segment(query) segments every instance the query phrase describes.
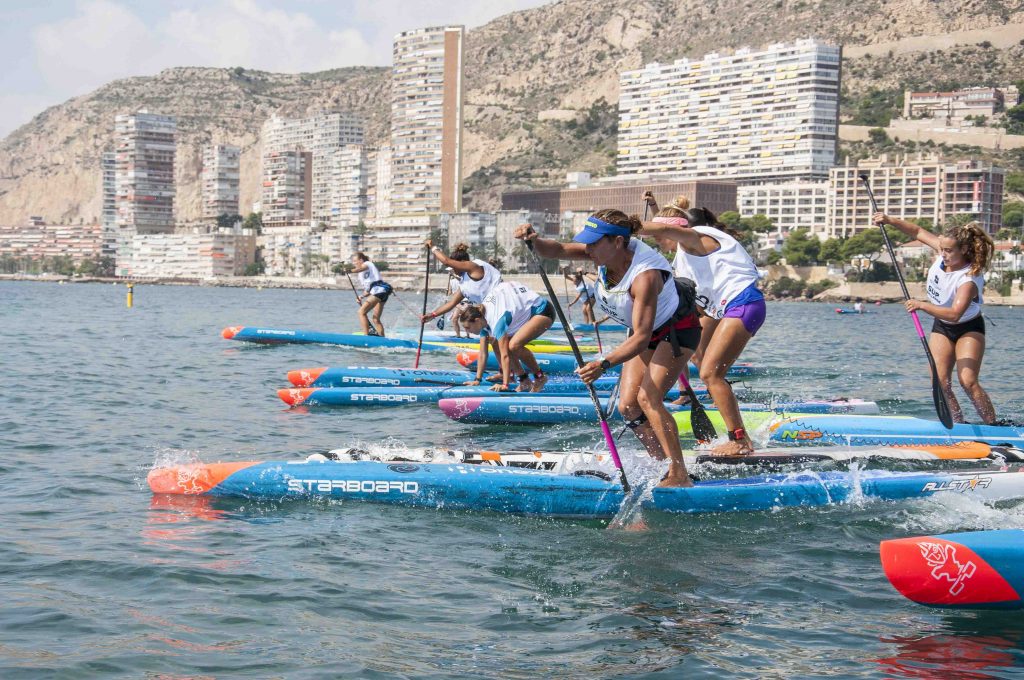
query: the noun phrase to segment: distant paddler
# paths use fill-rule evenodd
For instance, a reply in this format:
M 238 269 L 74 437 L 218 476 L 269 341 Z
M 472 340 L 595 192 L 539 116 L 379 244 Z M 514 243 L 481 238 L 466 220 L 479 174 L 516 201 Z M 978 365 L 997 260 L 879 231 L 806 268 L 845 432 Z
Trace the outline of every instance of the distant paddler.
M 468 245 L 464 243 L 457 244 L 450 255 L 445 255 L 441 248 L 432 245 L 432 241 L 427 240 L 426 244 L 439 262 L 451 269 L 458 282 L 451 296 L 438 308 L 422 316 L 421 323 L 425 323 L 443 315 L 466 301 L 473 304 L 481 304 L 492 289 L 502 281 L 502 276 L 500 271 L 484 260 L 470 258 Z M 461 338 L 459 312 L 452 316 L 457 338 Z
M 548 379 L 527 346 L 551 327 L 555 316 L 552 304 L 519 282 L 502 282 L 495 286 L 484 299 L 482 304 L 467 304 L 459 314 L 460 321 L 467 330 L 480 335 L 480 350 L 476 380 L 465 384 L 474 386 L 482 381 L 489 344 L 496 344 L 501 370 L 501 382 L 490 388 L 495 391 L 509 391 L 513 375 L 518 375 L 518 392 L 540 392 Z
M 622 365 L 618 409 L 653 459 L 670 459 L 669 469 L 660 486 L 693 486 L 683 459 L 677 426 L 663 401 L 700 342 L 700 323 L 696 315 L 692 289 L 688 291 L 674 281 L 671 266 L 665 258 L 637 237 L 643 226 L 639 218 L 613 209 L 595 212 L 570 244 L 538 237 L 529 224 L 520 225 L 515 232 L 516 239 L 532 240 L 537 253 L 543 257 L 573 260 L 590 259 L 599 267 L 595 291 L 596 303 L 603 313 L 632 330 L 628 338 L 601 359 L 587 363 L 577 371 L 584 381 L 590 384 L 615 365 Z
M 705 208 L 687 209 L 688 203 L 683 196 L 660 211 L 652 193 L 648 191 L 642 195 L 656 216 L 652 222 L 644 222 L 642 235 L 653 236 L 663 250 L 675 250 L 674 275 L 692 280 L 696 286 L 696 301 L 704 315 L 701 321 L 703 332 L 695 357 L 703 380 L 725 422 L 729 441 L 715 448 L 716 455 L 734 456 L 753 453 L 753 446 L 742 419 L 738 402 L 726 377 L 729 368 L 736 362 L 746 345 L 764 323 L 766 312 L 764 296 L 757 286 L 759 275 L 756 265 L 741 243 L 724 229 L 713 213 Z
M 926 286 L 928 301 L 908 300 L 904 304 L 908 312 L 919 310 L 935 317 L 928 344 L 934 358 L 939 379 L 955 423 L 965 423 L 962 409 L 953 393 L 951 385 L 952 372 L 955 364 L 961 386 L 971 399 L 978 414 L 987 425 L 996 422 L 994 406 L 978 380 L 985 349 L 985 322 L 982 314 L 984 278 L 983 274 L 992 259 L 994 243 L 978 221 L 947 229 L 942 235 L 937 235 L 913 223 L 878 212 L 873 217 L 874 224 L 888 224 L 936 251 L 937 257 L 928 272 Z
M 360 296 L 357 292 L 357 300 L 361 305 L 358 311 L 363 334 L 385 337 L 385 329 L 380 319 L 386 302 L 392 293 L 392 288 L 389 283 L 384 282 L 377 267 L 363 252 L 357 252 L 352 256 L 351 260 L 361 286 L 364 292 Z M 372 311 L 372 328 L 367 314 Z
M 582 307 L 584 322 L 590 324 L 595 324 L 595 317 L 593 312 L 594 300 L 594 285 L 586 279 L 582 269 L 578 269 L 573 273 L 565 272 L 565 278 L 573 282 L 578 293 L 575 299 L 568 303 L 568 307 L 571 307 L 582 300 Z

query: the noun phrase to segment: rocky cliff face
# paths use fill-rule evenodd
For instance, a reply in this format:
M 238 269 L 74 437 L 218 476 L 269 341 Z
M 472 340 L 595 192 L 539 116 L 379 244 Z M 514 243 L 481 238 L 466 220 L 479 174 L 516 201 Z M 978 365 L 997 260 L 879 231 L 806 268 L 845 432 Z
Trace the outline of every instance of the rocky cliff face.
M 540 183 L 557 183 L 568 168 L 603 174 L 613 170 L 619 72 L 651 62 L 811 36 L 858 46 L 1021 22 L 1024 40 L 1024 8 L 1018 0 L 870 0 L 860 3 L 818 0 L 564 0 L 544 7 L 506 15 L 468 33 L 466 51 L 465 159 L 468 206 L 480 209 L 494 208 L 502 188 Z M 357 68 L 291 75 L 235 69 L 177 68 L 153 76 L 123 79 L 44 111 L 0 143 L 0 223 L 15 223 L 34 213 L 55 221 L 94 220 L 99 214 L 99 155 L 113 145 L 113 116 L 142 108 L 179 117 L 178 213 L 181 220 L 198 216 L 200 148 L 210 141 L 242 146 L 242 206 L 249 206 L 259 195 L 259 128 L 270 114 L 297 115 L 324 108 L 351 110 L 365 117 L 369 141 L 385 141 L 391 100 L 388 68 Z M 845 64 L 845 88 L 854 94 L 870 87 L 899 87 L 907 80 L 920 87 L 934 81 L 946 84 L 1001 83 L 1023 78 L 1024 45 L 1009 47 L 946 47 L 919 57 L 864 55 Z

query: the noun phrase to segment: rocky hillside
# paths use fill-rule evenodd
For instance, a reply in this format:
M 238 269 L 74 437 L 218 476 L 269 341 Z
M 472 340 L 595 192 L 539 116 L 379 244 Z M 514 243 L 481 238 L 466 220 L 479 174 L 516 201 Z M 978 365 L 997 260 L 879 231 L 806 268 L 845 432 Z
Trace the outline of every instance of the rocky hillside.
M 730 48 L 814 36 L 851 45 L 885 43 L 912 36 L 925 36 L 1020 23 L 1024 40 L 1024 9 L 1018 0 L 969 0 L 954 3 L 931 0 L 870 0 L 859 4 L 831 0 L 563 0 L 548 6 L 506 15 L 468 33 L 466 56 L 466 136 L 464 170 L 467 177 L 467 205 L 493 209 L 502 188 L 557 183 L 568 168 L 610 173 L 614 159 L 619 72 L 657 60 L 663 61 Z M 99 156 L 112 145 L 114 115 L 142 108 L 179 117 L 179 217 L 196 217 L 199 205 L 199 149 L 209 141 L 233 142 L 243 147 L 242 192 L 243 207 L 257 198 L 260 124 L 272 113 L 299 114 L 321 108 L 342 108 L 364 115 L 370 140 L 387 139 L 389 106 L 389 69 L 355 68 L 308 74 L 284 75 L 238 69 L 185 68 L 115 82 L 44 112 L 0 142 L 0 223 L 18 222 L 31 213 L 53 220 L 95 219 L 99 212 Z M 1001 83 L 1024 78 L 1024 45 L 1008 47 L 961 47 L 893 57 L 865 55 L 845 62 L 846 101 L 855 102 L 871 88 L 896 91 L 907 81 L 917 85 Z

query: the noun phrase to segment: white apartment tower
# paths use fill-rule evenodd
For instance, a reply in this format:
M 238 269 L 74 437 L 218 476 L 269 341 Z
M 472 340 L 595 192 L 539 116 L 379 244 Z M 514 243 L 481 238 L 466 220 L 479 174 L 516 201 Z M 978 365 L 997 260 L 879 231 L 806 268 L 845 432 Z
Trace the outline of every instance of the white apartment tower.
M 172 232 L 175 225 L 174 213 L 175 183 L 176 121 L 174 117 L 148 113 L 144 110 L 131 115 L 119 115 L 115 117 L 116 147 L 116 221 L 123 235 Z
M 117 157 L 116 152 L 104 152 L 101 157 L 101 226 L 102 254 L 106 256 L 112 256 L 116 255 L 117 229 L 117 192 L 116 179 Z
M 806 39 L 759 49 L 743 48 L 729 54 L 710 53 L 699 59 L 681 59 L 669 64 L 651 63 L 641 69 L 623 72 L 620 77 L 618 174 L 624 178 L 665 180 L 718 179 L 749 183 L 826 180 L 836 157 L 839 103 L 841 47 Z
M 419 29 L 401 33 L 395 37 L 393 52 L 391 127 L 392 182 L 391 213 L 397 216 L 460 213 L 462 186 L 461 175 L 463 83 L 463 49 L 464 29 L 461 25 Z
M 362 122 L 355 114 L 342 112 L 319 112 L 307 117 L 291 119 L 274 116 L 266 121 L 262 129 L 263 157 L 264 166 L 273 154 L 298 150 L 310 153 L 310 171 L 311 181 L 309 201 L 309 219 L 327 225 L 331 219 L 331 166 L 330 154 L 346 145 L 363 145 L 364 137 Z
M 239 213 L 240 148 L 236 146 L 219 144 L 204 146 L 202 154 L 202 211 L 204 219 L 214 220 L 222 214 L 235 215 Z
M 262 163 L 262 179 L 261 204 L 263 225 L 267 227 L 278 227 L 294 225 L 305 222 L 307 227 L 310 219 L 310 200 L 312 181 L 311 171 L 312 161 L 310 153 L 293 148 L 269 153 L 264 155 Z
M 366 146 L 354 144 L 342 147 L 326 154 L 327 177 L 326 182 L 330 189 L 329 204 L 329 225 L 333 228 L 347 229 L 355 226 L 366 219 L 368 199 L 367 195 L 371 172 L 376 179 L 376 167 L 370 167 Z

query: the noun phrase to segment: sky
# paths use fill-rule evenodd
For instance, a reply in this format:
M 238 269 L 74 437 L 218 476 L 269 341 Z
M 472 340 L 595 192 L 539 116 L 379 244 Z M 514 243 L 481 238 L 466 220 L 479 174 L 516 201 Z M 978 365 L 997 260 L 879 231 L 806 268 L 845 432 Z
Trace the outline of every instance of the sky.
M 89 92 L 116 78 L 152 74 L 174 66 L 242 67 L 279 72 L 303 72 L 358 65 L 390 65 L 392 37 L 403 30 L 443 24 L 462 24 L 472 28 L 509 12 L 546 4 L 552 0 L 0 0 L 0 139 L 48 107 Z

